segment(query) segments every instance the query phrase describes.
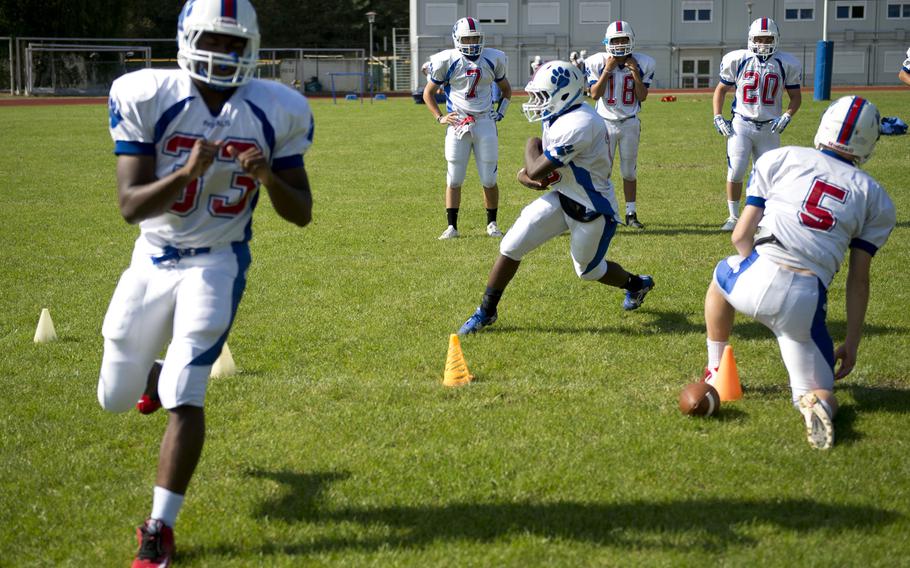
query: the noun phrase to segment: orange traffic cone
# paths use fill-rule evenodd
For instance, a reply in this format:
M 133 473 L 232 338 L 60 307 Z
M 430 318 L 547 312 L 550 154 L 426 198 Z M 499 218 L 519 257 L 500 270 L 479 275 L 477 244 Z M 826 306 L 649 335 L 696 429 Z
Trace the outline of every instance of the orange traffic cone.
M 732 346 L 728 344 L 725 348 L 715 377 L 711 383 L 718 392 L 721 401 L 733 401 L 741 399 L 743 395 L 742 389 L 734 356 Z
M 451 387 L 465 385 L 472 381 L 475 377 L 469 373 L 461 347 L 459 338 L 457 334 L 451 334 L 450 338 L 443 383 L 446 386 Z

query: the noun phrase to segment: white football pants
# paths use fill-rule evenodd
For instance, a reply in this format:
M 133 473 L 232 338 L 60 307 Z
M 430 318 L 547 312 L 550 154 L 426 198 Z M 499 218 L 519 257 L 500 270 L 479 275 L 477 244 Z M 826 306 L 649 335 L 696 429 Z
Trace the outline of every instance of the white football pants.
M 727 154 L 728 168 L 727 181 L 736 182 L 742 182 L 746 174 L 750 158 L 755 162 L 764 152 L 780 147 L 780 134 L 771 132 L 772 123 L 758 124 L 745 120 L 739 115 L 735 115 L 732 121 L 734 135 L 727 139 Z
M 604 120 L 608 130 L 611 155 L 616 156 L 617 145 L 619 149 L 621 175 L 623 180 L 633 181 L 637 179 L 637 158 L 640 141 L 641 123 L 637 116 L 623 120 Z
M 131 265 L 122 275 L 105 316 L 102 331 L 105 341 L 98 388 L 98 399 L 104 409 L 119 413 L 132 408 L 146 388 L 148 374 L 155 358 L 170 339 L 159 381 L 158 390 L 163 407 L 169 409 L 184 405 L 203 406 L 211 366 L 220 354 L 244 290 L 250 258 L 248 244 L 242 243 L 222 246 L 205 253 L 155 265 L 150 258 L 161 254 L 161 250 L 150 246 L 140 237 L 134 250 Z
M 504 236 L 500 245 L 500 253 L 513 260 L 519 261 L 527 254 L 568 229 L 570 233 L 570 251 L 576 273 L 580 278 L 587 280 L 599 280 L 607 271 L 606 253 L 616 229 L 616 221 L 603 215 L 590 222 L 584 223 L 571 218 L 563 210 L 556 191 L 551 190 L 525 207 L 518 218 Z
M 814 389 L 834 390 L 834 349 L 832 340 L 826 326 L 827 292 L 819 278 L 791 271 L 754 252 L 748 258 L 732 256 L 718 263 L 714 273 L 714 280 L 728 302 L 738 311 L 755 319 L 770 329 L 777 336 L 782 358 L 789 375 L 792 398 L 795 403 L 801 395 Z
M 496 122 L 488 117 L 476 117 L 470 132 L 457 139 L 454 133 L 454 128 L 450 125 L 447 129 L 445 144 L 445 157 L 448 163 L 447 172 L 447 186 L 460 189 L 466 176 L 468 161 L 473 148 L 477 169 L 482 186 L 486 188 L 494 187 L 497 183 L 498 137 Z

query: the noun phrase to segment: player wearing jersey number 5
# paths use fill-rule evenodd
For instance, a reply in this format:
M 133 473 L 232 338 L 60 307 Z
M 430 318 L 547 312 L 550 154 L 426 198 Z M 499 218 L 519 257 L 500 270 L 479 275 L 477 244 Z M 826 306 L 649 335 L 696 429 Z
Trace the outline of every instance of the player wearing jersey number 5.
M 150 518 L 138 529 L 139 549 L 133 567 L 169 566 L 174 552 L 173 527 L 201 453 L 205 434 L 204 404 L 210 370 L 225 343 L 245 287 L 250 258 L 251 220 L 263 184 L 278 215 L 301 227 L 311 221 L 312 200 L 302 155 L 312 144 L 313 120 L 306 97 L 279 82 L 254 80 L 260 39 L 256 15 L 249 1 L 196 0 L 185 4 L 178 23 L 179 70 L 142 70 L 117 78 L 110 91 L 110 131 L 115 144 L 119 206 L 125 220 L 140 226 L 130 265 L 119 281 L 103 323 L 104 350 L 97 393 L 103 409 L 120 413 L 137 404 L 141 412 L 150 413 L 163 406 L 169 415 L 161 444 Z M 154 360 L 169 342 L 163 363 Z
M 705 301 L 708 360 L 706 378 L 711 381 L 730 335 L 736 311 L 750 315 L 769 328 L 777 337 L 783 361 L 788 372 L 793 402 L 804 416 L 809 444 L 822 449 L 830 447 L 834 440 L 833 420 L 838 405 L 833 393 L 834 381 L 848 375 L 855 367 L 869 296 L 870 267 L 873 256 L 885 243 L 895 225 L 895 207 L 883 187 L 858 167 L 870 157 L 879 136 L 880 115 L 873 103 L 851 95 L 833 102 L 823 115 L 815 139 L 815 149 L 789 146 L 765 152 L 757 161 L 750 177 L 745 208 L 731 238 L 738 253 L 717 264 Z M 846 288 L 846 338 L 836 350 L 825 324 L 828 287 L 850 249 Z
M 637 115 L 641 112 L 641 103 L 647 99 L 649 87 L 655 72 L 655 60 L 649 56 L 641 53 L 634 53 L 634 33 L 629 23 L 624 21 L 615 21 L 607 27 L 604 40 L 605 52 L 592 55 L 584 63 L 590 95 L 596 102 L 596 111 L 604 120 L 609 132 L 611 152 L 615 157 L 618 146 L 625 204 L 625 222 L 627 226 L 638 229 L 644 228 L 637 218 L 636 198 L 637 194 L 637 158 L 640 141 L 641 123 Z
M 447 218 L 447 228 L 438 239 L 444 240 L 458 237 L 458 216 L 461 199 L 461 189 L 472 149 L 483 190 L 487 219 L 486 233 L 492 237 L 502 237 L 497 222 L 499 194 L 497 180 L 498 136 L 496 123 L 502 120 L 510 103 L 512 92 L 506 74 L 508 63 L 506 56 L 502 51 L 484 47 L 484 35 L 478 22 L 473 18 L 463 18 L 454 23 L 452 35 L 455 48 L 437 53 L 431 57 L 427 75 L 428 81 L 423 94 L 423 99 L 437 123 L 446 126 L 445 153 L 447 168 L 445 202 Z M 444 89 L 446 100 L 446 113 L 440 112 L 434 94 L 440 89 Z M 494 84 L 500 90 L 494 106 Z
M 739 49 L 726 54 L 721 61 L 720 79 L 713 96 L 713 123 L 718 132 L 727 138 L 727 159 L 728 167 L 726 189 L 728 209 L 728 218 L 720 229 L 732 232 L 738 218 L 743 181 L 750 159 L 756 160 L 765 152 L 780 146 L 780 136 L 801 106 L 800 82 L 801 78 L 801 64 L 791 55 L 777 50 L 780 36 L 777 24 L 771 18 L 758 18 L 750 26 L 748 36 L 748 49 Z M 726 94 L 735 91 L 732 122 L 725 119 L 722 113 Z M 788 109 L 782 113 L 782 94 L 785 89 L 789 98 Z
M 504 290 L 516 273 L 524 256 L 568 230 L 570 234 L 570 251 L 577 275 L 584 280 L 595 281 L 626 290 L 622 309 L 633 310 L 639 308 L 654 284 L 652 277 L 630 274 L 617 263 L 606 260 L 606 254 L 619 220 L 613 188 L 609 178 L 612 168 L 612 160 L 607 129 L 603 121 L 583 99 L 583 78 L 576 65 L 565 61 L 551 61 L 542 66 L 526 86 L 531 101 L 523 105 L 524 114 L 530 122 L 543 121 L 543 138 L 529 138 L 525 148 L 525 167 L 518 172 L 518 181 L 527 187 L 537 190 L 552 189 L 525 207 L 500 244 L 500 253 L 489 275 L 481 305 L 459 330 L 460 335 L 478 332 L 498 320 L 497 306 Z

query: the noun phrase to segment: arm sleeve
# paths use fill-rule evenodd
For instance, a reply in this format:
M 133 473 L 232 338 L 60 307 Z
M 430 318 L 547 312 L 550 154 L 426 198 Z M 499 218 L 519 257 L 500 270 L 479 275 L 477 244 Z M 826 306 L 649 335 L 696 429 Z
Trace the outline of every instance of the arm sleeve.
M 749 182 L 746 193 L 746 204 L 760 207 L 764 207 L 765 202 L 770 196 L 773 172 L 770 170 L 773 166 L 773 159 L 768 159 L 762 160 L 760 157 L 754 164 L 753 169 L 749 178 Z
M 308 100 L 304 97 L 294 94 L 289 101 L 281 101 L 288 115 L 283 120 L 283 127 L 276 137 L 276 144 L 272 161 L 272 168 L 276 171 L 303 166 L 303 157 L 313 142 L 315 122 Z
M 507 56 L 503 53 L 499 54 L 495 61 L 494 76 L 494 80 L 498 82 L 506 78 L 507 74 L 508 65 L 508 61 Z
M 736 75 L 739 58 L 735 57 L 735 53 L 729 53 L 723 57 L 720 66 L 719 78 L 720 82 L 726 85 L 731 86 L 735 85 L 736 81 Z
M 802 67 L 800 62 L 796 59 L 792 57 L 787 57 L 787 74 L 785 88 L 800 88 L 801 80 Z
M 586 77 L 587 83 L 589 87 L 595 84 L 599 79 L 604 67 L 602 59 L 595 59 L 593 56 L 585 60 Z
M 427 79 L 439 85 L 443 84 L 447 82 L 447 75 L 449 71 L 447 63 L 449 59 L 442 57 L 435 56 L 430 59 L 428 72 L 427 75 Z
M 908 48 L 907 53 L 907 59 L 905 59 L 902 65 L 902 69 L 907 72 L 910 73 L 910 48 Z
M 110 134 L 115 144 L 114 153 L 118 155 L 154 155 L 155 151 L 154 144 L 155 102 L 153 97 L 142 97 L 143 90 L 129 83 L 136 77 L 125 77 L 114 82 L 109 95 L 109 124 Z
M 642 81 L 645 86 L 650 88 L 652 82 L 655 74 L 656 63 L 654 59 L 649 57 L 644 62 L 641 69 Z
M 551 128 L 548 132 L 546 138 L 546 144 L 543 149 L 547 158 L 561 167 L 573 160 L 578 153 L 584 150 L 590 145 L 590 141 L 584 135 L 584 130 L 576 128 L 560 128 L 557 122 L 557 128 Z
M 872 192 L 873 197 L 867 202 L 867 209 L 862 229 L 857 237 L 852 240 L 850 246 L 863 249 L 873 255 L 885 244 L 894 228 L 896 223 L 896 215 L 893 203 L 883 188 L 878 187 L 876 191 Z

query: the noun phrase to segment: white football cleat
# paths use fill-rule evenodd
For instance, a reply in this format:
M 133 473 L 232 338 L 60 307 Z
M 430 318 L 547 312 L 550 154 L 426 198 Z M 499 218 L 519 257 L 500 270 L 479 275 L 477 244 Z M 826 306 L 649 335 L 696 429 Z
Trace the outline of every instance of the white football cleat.
M 453 225 L 449 225 L 445 231 L 438 237 L 438 240 L 447 240 L 457 238 L 461 235 L 458 232 Z
M 834 428 L 831 418 L 825 408 L 821 403 L 815 393 L 811 392 L 802 395 L 799 399 L 799 409 L 804 419 L 805 423 L 808 443 L 814 448 L 819 449 L 829 449 L 833 446 L 834 440 Z
M 490 237 L 499 238 L 503 236 L 502 232 L 494 220 L 487 225 L 486 230 L 487 233 Z
M 739 218 L 733 217 L 729 217 L 722 226 L 720 231 L 728 232 L 732 232 L 734 229 Z

